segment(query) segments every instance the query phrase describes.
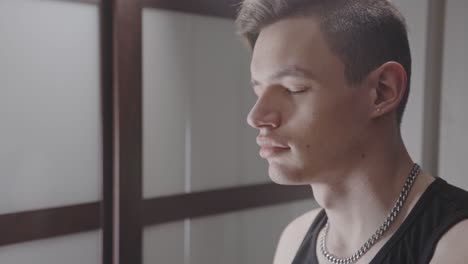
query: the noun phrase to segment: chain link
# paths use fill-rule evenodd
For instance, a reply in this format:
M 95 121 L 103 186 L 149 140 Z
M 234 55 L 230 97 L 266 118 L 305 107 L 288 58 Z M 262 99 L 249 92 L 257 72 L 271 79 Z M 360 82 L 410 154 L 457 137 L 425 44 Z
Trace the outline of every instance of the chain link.
M 386 219 L 383 223 L 376 231 L 362 246 L 359 250 L 350 257 L 346 258 L 340 258 L 335 256 L 328 252 L 326 245 L 326 238 L 328 233 L 329 227 L 329 222 L 326 223 L 322 237 L 321 236 L 320 248 L 323 255 L 328 261 L 334 264 L 351 264 L 355 262 L 361 258 L 383 235 L 388 229 L 395 219 L 403 206 L 405 201 L 412 186 L 417 176 L 420 172 L 420 167 L 418 164 L 414 164 L 410 173 L 406 180 L 398 199 L 395 203 L 389 214 Z

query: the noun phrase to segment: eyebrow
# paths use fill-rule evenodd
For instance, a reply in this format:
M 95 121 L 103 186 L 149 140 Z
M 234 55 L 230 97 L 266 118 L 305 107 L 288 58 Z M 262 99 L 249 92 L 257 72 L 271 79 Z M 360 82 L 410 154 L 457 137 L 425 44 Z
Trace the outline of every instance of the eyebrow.
M 295 65 L 289 65 L 287 66 L 282 68 L 276 72 L 271 75 L 268 79 L 273 80 L 275 80 L 283 78 L 289 76 L 304 78 L 310 79 L 314 79 L 314 75 L 308 70 Z M 254 86 L 259 85 L 259 82 L 253 79 L 252 78 L 251 83 Z

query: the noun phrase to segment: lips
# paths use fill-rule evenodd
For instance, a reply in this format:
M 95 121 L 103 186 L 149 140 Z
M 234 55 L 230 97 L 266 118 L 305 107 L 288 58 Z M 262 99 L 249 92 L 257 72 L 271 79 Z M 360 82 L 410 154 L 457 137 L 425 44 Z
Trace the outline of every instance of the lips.
M 290 150 L 290 147 L 283 143 L 277 141 L 272 138 L 259 136 L 258 138 L 257 136 L 257 143 L 260 147 L 259 154 L 262 158 L 270 158 L 281 154 Z
M 265 159 L 273 157 L 283 153 L 290 150 L 289 149 L 289 148 L 270 147 L 269 147 L 260 147 L 259 153 L 260 157 L 261 157 Z

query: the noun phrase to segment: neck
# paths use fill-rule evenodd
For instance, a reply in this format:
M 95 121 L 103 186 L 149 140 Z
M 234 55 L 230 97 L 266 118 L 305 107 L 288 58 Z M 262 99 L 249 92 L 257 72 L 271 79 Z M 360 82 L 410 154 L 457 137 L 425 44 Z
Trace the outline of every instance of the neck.
M 386 145 L 379 143 L 372 148 L 368 148 L 358 161 L 344 168 L 340 168 L 326 175 L 328 180 L 312 184 L 313 193 L 316 200 L 326 211 L 330 227 L 328 239 L 336 249 L 345 255 L 354 253 L 376 230 L 383 222 L 396 201 L 405 181 L 411 170 L 413 163 L 400 137 L 396 142 L 390 142 Z

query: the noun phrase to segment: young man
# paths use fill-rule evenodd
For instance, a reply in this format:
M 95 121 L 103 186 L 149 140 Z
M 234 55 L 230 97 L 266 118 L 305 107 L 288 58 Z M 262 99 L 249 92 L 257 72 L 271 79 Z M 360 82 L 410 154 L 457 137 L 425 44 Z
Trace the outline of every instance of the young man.
M 246 0 L 243 4 L 236 22 L 240 32 L 248 41 L 253 50 L 251 65 L 252 83 L 257 100 L 248 116 L 248 123 L 260 131 L 256 141 L 260 146 L 260 156 L 268 160 L 270 177 L 276 183 L 288 185 L 310 185 L 316 200 L 321 207 L 297 218 L 286 227 L 279 241 L 274 261 L 279 264 L 292 263 L 386 263 L 390 264 L 413 263 L 468 263 L 468 220 L 468 193 L 422 171 L 412 160 L 405 147 L 400 134 L 400 124 L 410 89 L 411 59 L 405 23 L 400 13 L 387 0 Z

